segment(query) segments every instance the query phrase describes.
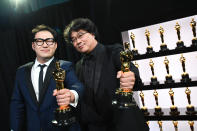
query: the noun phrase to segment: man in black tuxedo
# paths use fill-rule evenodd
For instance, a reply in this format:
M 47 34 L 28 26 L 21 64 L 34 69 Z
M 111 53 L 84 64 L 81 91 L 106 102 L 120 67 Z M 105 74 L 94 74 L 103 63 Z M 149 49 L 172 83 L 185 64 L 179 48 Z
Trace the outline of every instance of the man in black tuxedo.
M 81 113 L 80 122 L 82 131 L 145 131 L 149 130 L 142 113 L 139 108 L 135 105 L 132 109 L 126 110 L 117 110 L 112 107 L 112 100 L 115 90 L 120 87 L 123 88 L 138 88 L 140 81 L 139 73 L 136 67 L 131 63 L 130 69 L 131 71 L 123 73 L 121 70 L 120 55 L 120 51 L 124 50 L 120 44 L 116 44 L 109 46 L 105 46 L 98 42 L 98 34 L 97 29 L 93 22 L 86 18 L 77 18 L 70 23 L 64 30 L 64 37 L 67 43 L 72 43 L 77 51 L 83 54 L 83 56 L 76 65 L 76 72 L 79 78 L 84 84 L 85 89 L 83 98 L 82 102 L 80 106 Z
M 45 25 L 37 25 L 32 31 L 32 49 L 36 52 L 36 57 L 35 61 L 26 64 L 18 68 L 16 74 L 15 86 L 13 92 L 11 100 L 10 109 L 10 126 L 11 130 L 16 131 L 63 131 L 67 130 L 67 127 L 63 128 L 59 128 L 52 125 L 52 120 L 54 120 L 54 112 L 58 106 L 66 105 L 70 104 L 72 106 L 76 107 L 77 104 L 82 95 L 83 89 L 83 85 L 80 83 L 75 74 L 71 62 L 60 60 L 60 65 L 62 69 L 66 71 L 66 76 L 64 82 L 65 88 L 57 91 L 56 87 L 56 83 L 52 75 L 52 72 L 55 71 L 55 63 L 57 60 L 53 57 L 57 47 L 57 33 L 51 28 Z M 77 131 L 79 130 L 79 126 L 77 124 L 73 124 L 68 130 Z

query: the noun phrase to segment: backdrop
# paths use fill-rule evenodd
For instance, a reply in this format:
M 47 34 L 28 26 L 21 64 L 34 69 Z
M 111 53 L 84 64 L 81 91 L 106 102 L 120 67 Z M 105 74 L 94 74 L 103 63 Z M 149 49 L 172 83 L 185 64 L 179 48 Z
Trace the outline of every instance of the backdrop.
M 17 1 L 15 0 L 1 0 L 0 5 L 0 61 L 1 59 L 0 68 L 0 117 L 0 121 L 1 129 L 9 130 L 9 105 L 10 99 L 14 85 L 15 74 L 18 67 L 30 61 L 34 60 L 35 55 L 31 48 L 31 42 L 29 38 L 29 34 L 34 26 L 38 24 L 46 24 L 57 30 L 59 34 L 59 45 L 56 53 L 56 57 L 74 62 L 74 63 L 80 58 L 80 54 L 76 53 L 71 45 L 65 43 L 62 36 L 62 32 L 65 26 L 73 19 L 79 17 L 87 17 L 93 20 L 97 26 L 100 33 L 101 42 L 105 44 L 112 44 L 116 42 L 122 43 L 121 32 L 127 30 L 136 28 L 165 21 L 192 15 L 196 14 L 197 10 L 193 1 L 180 2 L 177 0 L 167 0 L 163 1 L 153 0 L 147 1 L 139 0 L 135 1 L 127 0 L 71 0 L 64 0 L 54 3 L 49 0 L 44 0 L 49 4 L 43 4 L 42 0 L 33 0 L 38 3 L 33 5 L 26 3 L 18 7 L 8 4 L 12 1 Z

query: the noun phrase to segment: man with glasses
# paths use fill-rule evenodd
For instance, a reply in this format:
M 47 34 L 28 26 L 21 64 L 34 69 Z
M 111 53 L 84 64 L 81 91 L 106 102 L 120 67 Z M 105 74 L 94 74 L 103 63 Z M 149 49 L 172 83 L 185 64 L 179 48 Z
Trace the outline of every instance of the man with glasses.
M 70 128 L 64 127 L 63 128 L 52 126 L 52 120 L 54 120 L 54 112 L 58 106 L 69 105 L 76 107 L 80 98 L 81 98 L 83 90 L 83 85 L 79 81 L 75 75 L 71 62 L 59 60 L 61 68 L 66 71 L 66 77 L 64 83 L 66 89 L 62 89 L 57 91 L 56 87 L 56 83 L 51 73 L 55 70 L 55 62 L 58 60 L 54 58 L 54 54 L 56 50 L 57 46 L 57 35 L 56 31 L 49 27 L 45 25 L 37 25 L 32 31 L 32 48 L 36 54 L 36 58 L 34 62 L 31 62 L 19 67 L 16 73 L 15 87 L 14 88 L 10 106 L 10 126 L 11 130 L 16 131 L 65 131 L 67 130 L 78 131 L 79 127 L 77 124 L 73 124 Z
M 120 87 L 128 89 L 138 88 L 141 83 L 138 70 L 135 66 L 131 63 L 130 71 L 124 73 L 119 70 L 121 70 L 120 53 L 123 49 L 122 45 L 118 44 L 111 45 L 104 45 L 98 42 L 98 34 L 97 29 L 93 22 L 86 18 L 77 18 L 70 23 L 64 30 L 64 37 L 67 43 L 71 43 L 77 51 L 83 54 L 83 57 L 77 62 L 76 67 L 76 72 L 79 79 L 83 82 L 84 86 L 84 96 L 82 101 L 80 105 L 80 123 L 82 131 L 145 131 L 149 130 L 142 113 L 139 108 L 135 105 L 132 109 L 124 110 L 117 110 L 112 107 L 112 99 L 116 89 Z

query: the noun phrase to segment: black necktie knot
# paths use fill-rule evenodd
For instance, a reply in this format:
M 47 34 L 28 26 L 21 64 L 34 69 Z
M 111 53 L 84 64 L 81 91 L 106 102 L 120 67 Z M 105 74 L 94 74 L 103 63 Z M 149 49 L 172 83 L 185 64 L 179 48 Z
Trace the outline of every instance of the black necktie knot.
M 43 64 L 44 65 L 39 64 L 38 66 L 42 69 L 41 70 L 43 70 L 43 68 L 47 65 Z

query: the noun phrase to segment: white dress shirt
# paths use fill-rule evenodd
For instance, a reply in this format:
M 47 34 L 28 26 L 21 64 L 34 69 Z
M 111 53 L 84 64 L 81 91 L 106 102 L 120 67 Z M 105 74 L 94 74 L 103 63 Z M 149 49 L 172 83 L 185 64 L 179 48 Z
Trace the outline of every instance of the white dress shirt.
M 39 99 L 39 87 L 38 85 L 39 81 L 38 81 L 40 69 L 39 64 L 44 65 L 42 64 L 41 63 L 37 61 L 37 60 L 36 58 L 34 65 L 32 66 L 31 73 L 31 78 L 34 89 L 37 99 L 38 101 Z M 45 63 L 44 64 L 46 65 L 43 70 L 43 81 L 44 81 L 46 73 L 47 70 L 51 62 L 54 58 L 53 56 L 50 60 Z M 78 102 L 78 97 L 79 99 L 78 93 L 74 90 L 69 90 L 74 94 L 75 98 L 75 102 L 73 103 L 69 103 L 73 106 L 76 107 Z

